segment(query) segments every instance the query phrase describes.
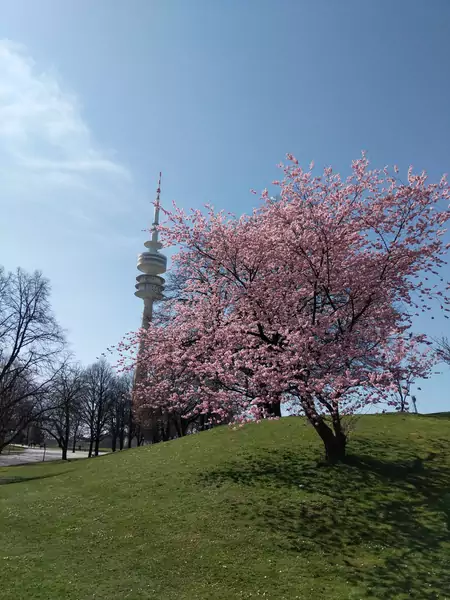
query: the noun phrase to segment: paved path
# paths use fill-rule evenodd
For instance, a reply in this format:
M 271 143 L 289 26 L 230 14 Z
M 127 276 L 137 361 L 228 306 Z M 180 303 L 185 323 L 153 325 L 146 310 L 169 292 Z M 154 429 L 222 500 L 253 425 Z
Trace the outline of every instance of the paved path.
M 40 462 L 44 460 L 47 461 L 61 460 L 62 453 L 60 449 L 46 449 L 44 454 L 44 450 L 39 448 L 29 448 L 25 447 L 23 451 L 24 452 L 8 454 L 7 448 L 0 456 L 0 467 L 26 464 Z M 73 453 L 69 450 L 68 455 L 68 460 L 75 459 L 87 458 L 88 452 L 78 452 Z

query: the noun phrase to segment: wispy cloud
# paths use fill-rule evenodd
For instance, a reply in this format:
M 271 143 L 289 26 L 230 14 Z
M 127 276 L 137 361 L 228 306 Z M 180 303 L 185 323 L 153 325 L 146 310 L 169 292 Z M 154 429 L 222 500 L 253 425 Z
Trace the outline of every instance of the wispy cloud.
M 79 358 L 88 362 L 139 322 L 140 302 L 134 297 L 135 255 L 143 249 L 144 236 L 140 231 L 152 214 L 151 199 L 142 192 L 124 162 L 95 135 L 95 116 L 82 108 L 79 98 L 68 89 L 67 82 L 47 65 L 38 64 L 32 57 L 30 50 L 9 41 L 0 41 L 0 263 L 10 270 L 20 266 L 28 270 L 41 269 L 52 284 L 52 305 Z
M 97 210 L 104 210 L 106 203 L 111 210 L 126 210 L 125 199 L 130 193 L 132 178 L 128 168 L 116 160 L 112 153 L 99 146 L 83 117 L 80 103 L 76 96 L 65 88 L 56 74 L 50 70 L 40 69 L 24 47 L 7 40 L 0 40 L 0 164 L 1 194 L 18 202 L 31 201 L 30 189 L 34 191 L 33 202 L 40 198 L 44 203 L 64 199 L 69 211 L 85 221 L 92 221 Z

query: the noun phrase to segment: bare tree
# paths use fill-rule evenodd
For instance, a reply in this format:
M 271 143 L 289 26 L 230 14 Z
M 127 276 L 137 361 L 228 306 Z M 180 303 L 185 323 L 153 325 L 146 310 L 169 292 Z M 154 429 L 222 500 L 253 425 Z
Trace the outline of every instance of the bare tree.
M 83 371 L 79 366 L 65 363 L 55 378 L 49 395 L 50 409 L 43 419 L 43 427 L 57 442 L 62 451 L 62 459 L 67 461 L 67 454 L 71 435 L 75 436 L 74 431 L 80 423 L 81 411 L 81 403 L 86 384 L 85 375 Z
M 450 365 L 450 342 L 447 337 L 443 337 L 435 340 L 436 346 L 436 353 L 440 360 Z
M 83 420 L 83 413 L 81 409 L 81 401 L 80 404 L 80 410 L 76 412 L 73 416 L 71 424 L 71 429 L 72 449 L 72 453 L 76 453 L 76 444 L 78 440 L 79 434 L 82 430 Z
M 0 451 L 31 423 L 39 419 L 48 409 L 46 399 L 54 379 L 59 369 L 58 359 L 64 346 L 64 337 L 52 313 L 49 300 L 50 290 L 49 282 L 37 271 L 30 275 L 19 268 L 15 273 L 7 273 L 0 267 Z
M 94 452 L 95 457 L 99 455 L 99 445 L 101 440 L 105 435 L 114 396 L 113 391 L 114 377 L 111 366 L 103 358 L 86 369 L 85 379 L 86 385 L 82 400 L 82 410 L 84 417 L 84 422 L 88 429 L 90 438 L 89 453 L 90 458 Z
M 111 437 L 111 448 L 114 453 L 119 445 L 120 450 L 124 449 L 125 442 L 125 438 L 129 436 L 129 426 L 131 406 L 131 393 L 132 379 L 130 374 L 124 374 L 118 377 L 114 377 L 112 384 L 111 397 L 111 405 L 109 413 L 109 434 Z

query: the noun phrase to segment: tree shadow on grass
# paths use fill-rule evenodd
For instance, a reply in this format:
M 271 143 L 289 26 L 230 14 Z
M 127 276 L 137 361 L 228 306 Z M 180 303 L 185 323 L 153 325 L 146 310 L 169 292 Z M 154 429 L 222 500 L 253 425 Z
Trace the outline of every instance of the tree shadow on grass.
M 208 485 L 222 485 L 230 481 L 243 486 L 255 486 L 255 493 L 245 505 L 229 505 L 229 510 L 239 510 L 244 515 L 256 515 L 257 526 L 275 534 L 278 545 L 286 551 L 316 557 L 319 574 L 324 565 L 338 569 L 335 565 L 344 565 L 345 579 L 355 586 L 366 590 L 366 598 L 381 600 L 441 600 L 450 598 L 450 465 L 445 460 L 446 445 L 424 458 L 414 455 L 414 450 L 406 446 L 395 449 L 394 460 L 387 456 L 386 445 L 359 442 L 356 453 L 348 457 L 346 463 L 331 467 L 320 466 L 290 450 L 265 452 L 251 458 L 228 464 L 203 476 L 203 482 Z
M 0 485 L 6 485 L 16 483 L 21 483 L 28 482 L 34 480 L 45 479 L 62 475 L 69 471 L 63 471 L 56 473 L 46 474 L 38 476 L 5 476 L 7 477 L 0 476 Z

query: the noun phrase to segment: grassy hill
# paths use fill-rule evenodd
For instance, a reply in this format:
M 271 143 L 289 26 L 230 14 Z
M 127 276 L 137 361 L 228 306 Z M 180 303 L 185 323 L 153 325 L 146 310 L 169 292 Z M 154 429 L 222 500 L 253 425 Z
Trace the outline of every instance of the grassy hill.
M 175 441 L 89 460 L 0 469 L 0 592 L 2 600 L 79 600 L 116 598 L 177 600 L 200 599 L 351 600 L 450 599 L 450 418 L 391 415 L 361 417 L 351 438 L 349 463 L 333 467 L 316 466 L 322 450 L 314 432 L 299 417 L 247 426 L 237 431 L 221 428 Z

